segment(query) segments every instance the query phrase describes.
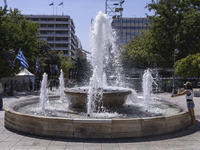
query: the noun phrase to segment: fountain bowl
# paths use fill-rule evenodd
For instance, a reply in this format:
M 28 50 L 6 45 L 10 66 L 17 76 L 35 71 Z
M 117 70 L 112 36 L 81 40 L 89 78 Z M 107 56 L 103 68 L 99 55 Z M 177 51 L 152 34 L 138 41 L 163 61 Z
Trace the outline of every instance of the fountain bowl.
M 185 109 L 173 115 L 167 116 L 148 117 L 140 118 L 124 118 L 102 119 L 94 119 L 86 118 L 84 119 L 76 118 L 48 117 L 44 116 L 39 116 L 22 113 L 16 111 L 18 108 L 33 103 L 39 102 L 39 98 L 30 99 L 25 98 L 20 100 L 9 102 L 4 105 L 5 115 L 5 128 L 9 129 L 27 134 L 31 134 L 35 135 L 52 137 L 69 138 L 104 138 L 108 139 L 111 138 L 123 138 L 142 137 L 146 136 L 163 134 L 179 130 L 184 128 L 190 125 L 191 121 L 189 114 Z M 57 98 L 51 96 L 50 99 Z
M 116 88 L 111 87 L 107 88 L 104 88 L 103 91 L 103 96 L 102 101 L 103 107 L 107 108 L 105 109 L 117 108 L 122 107 L 126 100 L 129 94 L 131 94 L 131 90 L 124 88 Z M 78 88 L 71 88 L 67 89 L 64 91 L 67 96 L 67 98 L 69 101 L 71 105 L 71 107 L 81 109 L 85 109 L 87 105 L 88 87 L 80 87 Z

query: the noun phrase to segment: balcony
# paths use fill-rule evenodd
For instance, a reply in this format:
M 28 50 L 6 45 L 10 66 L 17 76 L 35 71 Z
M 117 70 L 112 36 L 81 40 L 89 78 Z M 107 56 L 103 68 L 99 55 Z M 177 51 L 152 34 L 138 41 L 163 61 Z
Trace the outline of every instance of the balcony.
M 38 23 L 41 24 L 55 24 L 55 21 L 43 21 L 39 20 Z
M 56 33 L 54 37 L 70 37 L 70 36 L 69 32 L 68 34 L 58 34 Z
M 70 44 L 70 42 L 68 41 L 46 41 L 50 44 Z
M 69 50 L 69 48 L 67 47 L 54 47 L 50 49 L 54 50 Z
M 69 31 L 69 28 L 63 27 L 62 28 L 60 27 L 61 28 L 51 27 L 40 27 L 39 30 L 42 31 Z

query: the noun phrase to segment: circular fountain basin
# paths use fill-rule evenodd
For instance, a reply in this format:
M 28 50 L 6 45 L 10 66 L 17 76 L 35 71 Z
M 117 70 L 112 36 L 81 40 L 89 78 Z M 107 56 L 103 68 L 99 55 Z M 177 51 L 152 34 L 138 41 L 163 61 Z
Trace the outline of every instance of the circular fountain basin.
M 27 114 L 18 112 L 17 109 L 33 103 L 39 102 L 38 98 L 33 99 L 29 99 L 19 100 L 15 102 L 8 103 L 4 105 L 5 115 L 5 127 L 13 130 L 22 132 L 27 134 L 31 134 L 45 136 L 53 137 L 72 138 L 116 138 L 139 137 L 153 135 L 157 135 L 171 132 L 179 130 L 186 127 L 186 126 L 190 125 L 191 121 L 189 113 L 181 109 L 175 114 L 167 116 L 142 117 L 140 118 L 109 118 L 105 119 L 99 118 L 101 119 L 95 118 L 74 118 L 54 117 L 40 116 Z M 50 98 L 54 99 L 57 97 L 52 97 Z
M 112 108 L 117 108 L 122 107 L 126 100 L 128 95 L 132 93 L 131 92 L 129 89 L 123 88 L 117 88 L 109 87 L 111 88 L 107 88 L 103 89 L 103 100 L 102 98 L 103 105 L 104 107 L 109 109 Z M 71 104 L 72 107 L 75 108 L 81 109 L 85 109 L 87 105 L 88 87 L 82 87 L 80 88 L 73 88 L 67 89 L 64 91 L 67 96 L 68 99 Z

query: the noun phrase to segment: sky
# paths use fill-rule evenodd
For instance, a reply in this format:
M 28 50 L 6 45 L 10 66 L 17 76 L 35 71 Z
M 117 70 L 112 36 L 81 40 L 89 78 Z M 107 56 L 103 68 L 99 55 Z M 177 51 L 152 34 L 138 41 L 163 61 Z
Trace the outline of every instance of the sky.
M 75 30 L 76 34 L 80 40 L 83 48 L 85 50 L 90 51 L 89 48 L 90 46 L 89 35 L 91 23 L 91 19 L 95 17 L 99 11 L 101 11 L 105 13 L 106 5 L 106 0 L 7 0 L 8 9 L 9 8 L 18 8 L 22 15 L 23 14 L 27 15 L 34 14 L 32 15 L 38 14 L 53 15 L 53 11 L 55 16 L 56 15 L 62 15 L 62 11 L 65 15 L 71 15 L 69 16 L 73 19 L 75 26 Z M 151 15 L 153 14 L 153 12 L 149 12 L 147 8 L 144 7 L 149 3 L 151 3 L 151 0 L 125 0 L 125 1 L 122 6 L 123 8 L 123 17 L 146 17 L 146 14 Z M 4 0 L 0 0 L 0 6 L 4 6 Z M 49 6 L 53 1 L 54 3 L 54 12 L 53 10 L 53 6 Z M 62 2 L 63 2 L 63 6 L 57 6 Z

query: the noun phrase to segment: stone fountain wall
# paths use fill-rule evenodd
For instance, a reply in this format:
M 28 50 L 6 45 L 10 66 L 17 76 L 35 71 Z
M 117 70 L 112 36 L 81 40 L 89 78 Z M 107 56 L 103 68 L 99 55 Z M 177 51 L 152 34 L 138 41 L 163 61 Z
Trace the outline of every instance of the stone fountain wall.
M 157 135 L 171 132 L 179 130 L 184 128 L 190 125 L 191 121 L 190 117 L 188 112 L 184 111 L 172 116 L 162 117 L 137 118 L 125 119 L 82 119 L 60 118 L 39 116 L 35 116 L 23 114 L 15 111 L 15 109 L 21 105 L 28 103 L 36 102 L 38 99 L 29 100 L 25 99 L 25 100 L 13 103 L 8 104 L 4 106 L 5 114 L 5 126 L 6 128 L 18 131 L 25 133 L 37 135 L 54 137 L 71 138 L 115 138 L 136 137 L 140 137 L 152 135 Z

